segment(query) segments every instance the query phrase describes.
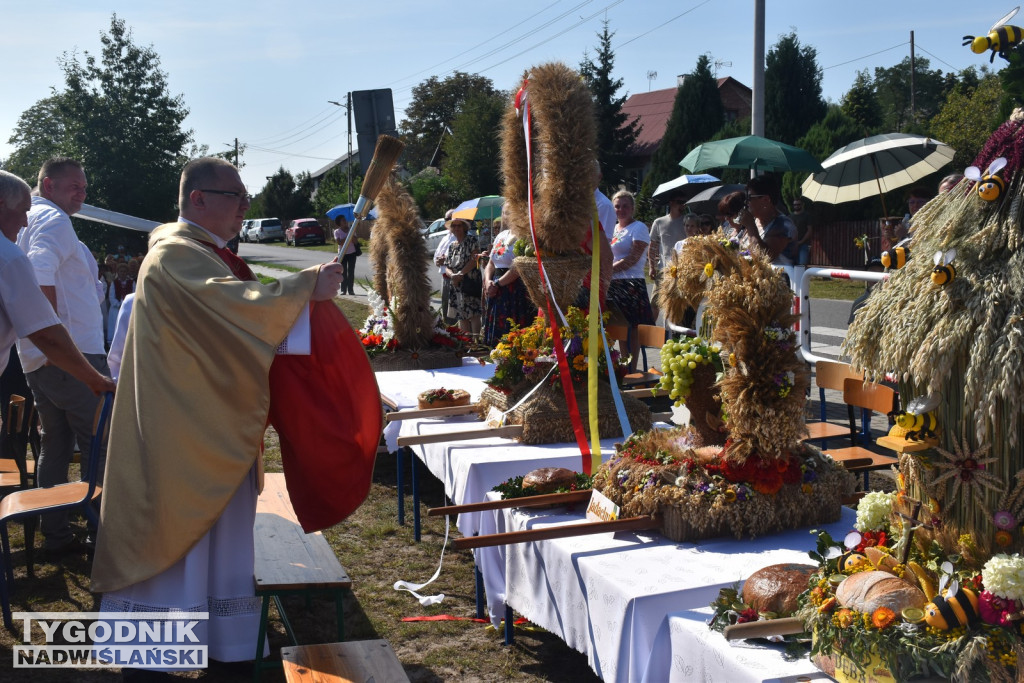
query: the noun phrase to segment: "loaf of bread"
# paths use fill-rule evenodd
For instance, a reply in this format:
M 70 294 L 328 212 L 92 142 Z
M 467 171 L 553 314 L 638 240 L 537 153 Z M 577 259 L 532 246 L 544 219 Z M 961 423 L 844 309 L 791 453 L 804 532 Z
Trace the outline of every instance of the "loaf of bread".
M 927 602 L 925 595 L 919 588 L 898 577 L 883 571 L 867 571 L 853 574 L 841 582 L 836 590 L 836 598 L 840 605 L 862 612 L 872 613 L 879 607 L 887 607 L 899 615 L 903 609 L 910 607 L 922 608 Z
M 560 488 L 569 488 L 575 481 L 575 473 L 569 469 L 548 467 L 534 470 L 525 475 L 522 485 L 524 489 L 530 487 L 534 488 L 541 494 L 553 492 Z
M 438 408 L 468 405 L 471 397 L 467 391 L 459 389 L 447 389 L 443 388 L 433 389 L 419 394 L 418 399 L 418 409 Z
M 808 589 L 809 578 L 816 568 L 810 565 L 791 563 L 786 563 L 769 566 L 758 570 L 745 581 L 742 592 L 742 601 L 760 613 L 771 612 L 779 616 L 788 616 L 797 610 L 797 597 Z

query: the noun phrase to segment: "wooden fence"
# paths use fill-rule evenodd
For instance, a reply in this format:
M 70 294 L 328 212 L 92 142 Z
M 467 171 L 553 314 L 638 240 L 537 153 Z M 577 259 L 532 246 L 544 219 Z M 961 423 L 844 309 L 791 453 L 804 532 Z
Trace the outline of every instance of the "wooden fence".
M 876 220 L 844 221 L 821 225 L 815 225 L 810 256 L 810 265 L 850 269 L 865 269 L 865 252 L 855 244 L 855 240 L 862 235 L 868 235 L 868 258 L 872 259 L 880 257 L 883 245 L 888 243 L 882 238 L 880 222 Z

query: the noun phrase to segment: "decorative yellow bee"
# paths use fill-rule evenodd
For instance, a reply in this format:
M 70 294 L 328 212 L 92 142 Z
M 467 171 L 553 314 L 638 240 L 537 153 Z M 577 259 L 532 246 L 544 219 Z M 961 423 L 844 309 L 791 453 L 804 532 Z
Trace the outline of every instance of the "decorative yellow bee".
M 994 24 L 990 29 L 987 35 L 979 36 L 973 36 L 967 35 L 963 37 L 963 45 L 970 45 L 973 52 L 977 54 L 982 54 L 987 50 L 991 50 L 990 63 L 993 62 L 996 54 L 1007 60 L 1009 51 L 1017 44 L 1024 40 L 1024 29 L 1006 23 L 1016 15 L 1020 8 L 1018 6 Z
M 868 564 L 868 558 L 864 555 L 851 550 L 841 555 L 836 565 L 839 571 L 848 574 L 859 568 Z
M 987 202 L 995 202 L 1005 191 L 1006 183 L 1000 173 L 1007 163 L 1006 158 L 1000 157 L 993 161 L 983 175 L 977 166 L 969 166 L 964 173 L 965 177 L 977 183 L 976 191 L 981 198 Z
M 959 626 L 975 626 L 980 623 L 980 618 L 977 595 L 974 591 L 961 587 L 957 580 L 953 579 L 950 583 L 949 588 L 944 590 L 942 586 L 950 577 L 945 574 L 940 582 L 939 593 L 935 595 L 931 602 L 925 605 L 925 622 L 930 626 L 943 630 L 950 630 Z
M 946 286 L 956 278 L 956 269 L 952 262 L 956 255 L 956 249 L 951 249 L 945 252 L 940 251 L 936 253 L 934 260 L 935 266 L 930 276 L 933 283 L 940 286 Z
M 923 437 L 936 437 L 935 430 L 937 426 L 937 419 L 933 411 L 940 405 L 942 398 L 940 392 L 914 398 L 908 403 L 906 410 L 890 413 L 898 426 L 906 430 L 905 438 L 909 440 L 918 440 Z
M 908 247 L 902 246 L 895 246 L 882 254 L 880 258 L 882 265 L 886 268 L 895 270 L 903 267 L 910 258 L 910 251 Z

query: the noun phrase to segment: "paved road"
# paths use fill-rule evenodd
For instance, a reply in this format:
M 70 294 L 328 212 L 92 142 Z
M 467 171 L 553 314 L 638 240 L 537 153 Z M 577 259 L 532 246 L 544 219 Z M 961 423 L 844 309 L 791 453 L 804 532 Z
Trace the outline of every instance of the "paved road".
M 811 349 L 814 354 L 837 360 L 840 356 L 840 346 L 846 333 L 852 302 L 836 300 L 812 299 L 810 308 L 811 324 Z M 243 244 L 239 247 L 239 255 L 248 260 L 279 264 L 300 269 L 331 261 L 334 257 L 334 253 L 274 244 Z M 368 255 L 358 257 L 356 264 L 356 279 L 369 281 L 372 275 L 372 263 Z M 429 270 L 432 291 L 436 293 L 432 304 L 436 307 L 440 305 L 438 297 L 442 281 L 437 270 L 432 265 Z M 357 283 L 357 296 L 366 297 L 366 289 Z M 652 354 L 651 361 L 658 354 Z

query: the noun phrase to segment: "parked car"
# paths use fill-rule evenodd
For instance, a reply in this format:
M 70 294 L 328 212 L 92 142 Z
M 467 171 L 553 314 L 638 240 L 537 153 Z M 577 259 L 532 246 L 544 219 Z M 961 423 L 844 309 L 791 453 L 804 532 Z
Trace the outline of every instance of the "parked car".
M 280 219 L 276 218 L 262 218 L 253 220 L 247 232 L 247 238 L 249 242 L 262 243 L 276 240 L 281 241 L 285 240 L 284 230 Z
M 317 220 L 312 218 L 294 219 L 285 232 L 285 242 L 289 245 L 299 245 L 305 243 L 310 243 L 320 245 L 325 244 L 325 237 L 323 229 Z
M 444 218 L 439 218 L 432 222 L 428 227 L 423 230 L 426 248 L 431 255 L 436 250 L 440 242 L 448 233 L 445 227 L 445 222 Z
M 248 242 L 247 232 L 251 225 L 253 221 L 251 219 L 243 220 L 239 234 L 239 242 Z

